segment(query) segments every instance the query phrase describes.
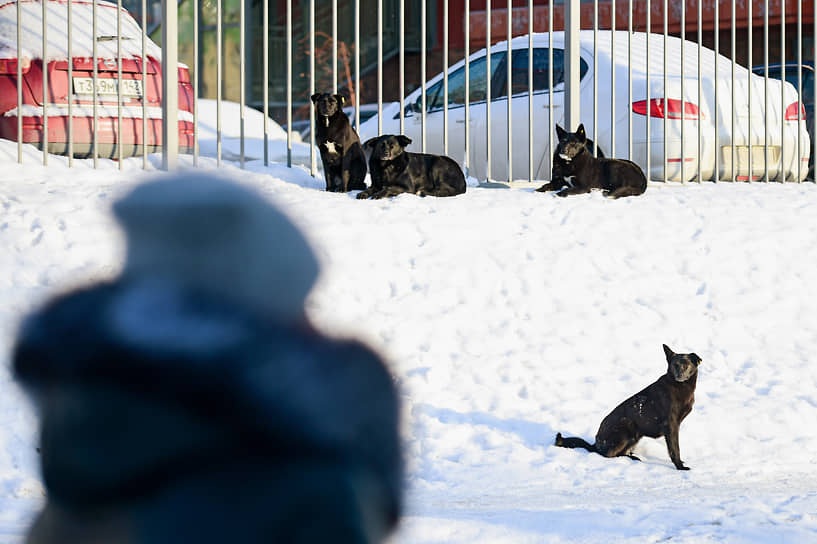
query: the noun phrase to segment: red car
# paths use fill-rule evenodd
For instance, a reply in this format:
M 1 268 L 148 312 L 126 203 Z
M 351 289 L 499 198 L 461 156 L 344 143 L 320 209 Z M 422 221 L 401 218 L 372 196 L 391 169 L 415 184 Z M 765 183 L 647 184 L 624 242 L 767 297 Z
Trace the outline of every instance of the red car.
M 18 56 L 17 29 L 17 0 L 0 0 L 0 138 L 18 141 L 18 115 L 23 114 L 22 142 L 43 145 L 43 112 L 48 118 L 48 149 L 50 153 L 68 154 L 68 100 L 72 100 L 73 153 L 75 157 L 91 157 L 94 139 L 93 108 L 93 1 L 71 0 L 72 39 L 71 60 L 73 67 L 70 82 L 68 74 L 68 0 L 46 0 L 47 43 L 44 63 L 43 58 L 43 5 L 40 1 L 24 0 L 20 1 L 22 32 L 20 47 L 23 74 L 22 109 L 18 110 L 17 74 Z M 100 157 L 117 158 L 120 143 L 123 157 L 140 155 L 145 144 L 149 153 L 160 151 L 162 144 L 162 86 L 161 49 L 148 38 L 142 52 L 142 29 L 124 8 L 121 12 L 121 36 L 117 39 L 117 5 L 97 0 L 96 12 L 97 86 L 97 152 Z M 179 65 L 179 152 L 192 152 L 194 143 L 193 114 L 194 97 L 188 67 Z M 43 109 L 43 66 L 47 70 L 48 100 Z M 117 46 L 121 41 L 122 79 L 118 79 Z M 122 121 L 120 134 L 117 98 L 119 92 L 122 97 Z M 143 132 L 143 114 L 147 121 L 147 131 Z M 143 62 L 147 76 L 143 79 Z

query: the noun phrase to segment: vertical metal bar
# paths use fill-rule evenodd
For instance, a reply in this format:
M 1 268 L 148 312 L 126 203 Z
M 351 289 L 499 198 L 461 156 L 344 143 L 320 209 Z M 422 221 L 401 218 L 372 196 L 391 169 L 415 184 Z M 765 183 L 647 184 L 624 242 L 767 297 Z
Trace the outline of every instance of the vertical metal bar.
M 264 165 L 269 167 L 269 125 L 268 121 L 269 111 L 269 47 L 268 39 L 269 31 L 269 12 L 268 8 L 269 0 L 263 0 L 262 18 L 263 16 L 262 27 L 263 36 L 262 40 L 263 56 L 262 54 L 263 70 L 263 86 L 262 91 L 263 107 L 264 155 Z
M 599 138 L 598 127 L 598 29 L 598 24 L 599 20 L 598 11 L 598 0 L 594 0 L 594 6 L 593 47 L 594 51 L 593 56 L 593 136 L 594 144 L 593 149 L 594 157 L 598 157 L 598 142 Z M 552 21 L 553 11 L 552 5 L 554 0 L 549 0 L 550 10 L 549 20 Z M 552 97 L 552 68 L 551 67 L 550 85 L 550 96 Z M 552 48 L 551 49 L 549 66 L 552 67 L 553 63 Z M 553 127 L 552 114 L 552 98 L 550 104 L 551 108 L 551 114 L 550 127 Z M 552 141 L 549 149 L 551 157 L 553 153 Z M 550 128 L 549 137 L 552 140 L 552 132 L 553 128 Z
M 217 47 L 216 56 L 216 123 L 217 143 L 216 147 L 217 153 L 217 166 L 220 167 L 222 162 L 222 112 L 221 108 L 223 79 L 222 74 L 222 68 L 223 58 L 222 51 L 223 47 L 222 40 L 222 0 L 216 0 L 217 21 L 216 28 Z
M 610 102 L 610 118 L 611 122 L 610 126 L 611 136 L 611 157 L 616 157 L 616 120 L 615 113 L 616 91 L 616 65 L 615 61 L 616 57 L 615 52 L 616 22 L 617 0 L 612 0 L 611 5 L 611 59 L 614 59 L 611 63 L 611 84 L 610 91 L 611 95 Z M 568 130 L 574 130 L 573 128 Z
M 466 178 L 469 176 L 470 160 L 470 125 L 470 31 L 470 0 L 465 0 L 465 27 L 464 31 L 465 53 L 465 64 L 464 68 L 465 86 L 464 139 L 464 171 Z
M 580 81 L 580 41 L 579 37 L 580 29 L 580 0 L 570 0 L 565 6 L 566 13 L 565 20 L 565 34 L 567 42 L 565 46 L 565 66 L 566 124 L 570 126 L 571 131 L 575 130 L 580 123 L 580 97 L 579 93 Z
M 664 29 L 663 38 L 663 83 L 664 95 L 662 99 L 663 121 L 663 182 L 668 184 L 668 148 L 667 139 L 668 135 L 667 124 L 667 101 L 666 90 L 668 86 L 667 68 L 668 56 L 667 50 L 668 28 L 668 1 L 664 0 L 663 11 L 663 17 Z
M 702 116 L 700 113 L 703 107 L 702 80 L 702 43 L 703 39 L 702 28 L 702 6 L 703 0 L 698 0 L 698 45 L 697 68 L 698 87 L 697 102 L 699 108 L 698 125 L 698 141 L 697 156 L 698 170 L 697 177 L 698 183 L 702 183 L 702 136 Z
M 443 0 L 443 36 L 443 83 L 444 91 L 443 114 L 444 123 L 443 124 L 443 143 L 444 155 L 448 155 L 449 132 L 448 125 L 448 95 L 449 91 L 448 86 L 448 67 L 449 63 L 448 58 L 449 36 L 448 24 L 449 24 L 448 0 Z
M 647 2 L 646 12 L 646 95 L 647 113 L 645 119 L 646 151 L 646 177 L 649 182 L 651 179 L 651 138 L 650 134 L 651 116 L 651 102 L 650 93 L 651 89 L 650 68 L 650 45 L 652 33 L 651 32 L 651 2 Z M 629 106 L 632 110 L 632 105 Z
M 239 99 L 240 113 L 239 111 L 240 127 L 240 167 L 242 170 L 245 166 L 245 89 L 246 84 L 245 69 L 245 1 L 239 2 Z
M 508 0 L 507 4 L 506 31 L 506 88 L 507 110 L 506 108 L 507 124 L 508 176 L 508 183 L 513 182 L 513 163 L 512 140 L 512 65 L 513 55 L 511 46 L 512 34 L 512 1 Z
M 764 81 L 764 124 L 763 128 L 764 142 L 764 171 L 763 178 L 764 182 L 770 182 L 769 166 L 770 158 L 769 119 L 770 108 L 769 93 L 769 48 L 770 44 L 769 37 L 769 0 L 764 0 L 763 19 L 763 41 L 764 45 L 763 49 Z
M 681 90 L 681 146 L 681 180 L 682 184 L 686 184 L 686 179 L 685 168 L 686 164 L 685 143 L 686 110 L 685 103 L 685 83 L 686 79 L 685 64 L 685 49 L 686 33 L 685 28 L 686 22 L 685 18 L 686 8 L 686 0 L 681 1 L 681 56 L 680 60 L 681 72 L 681 78 L 680 82 Z
M 719 136 L 719 114 L 720 110 L 719 95 L 719 64 L 720 50 L 719 27 L 719 0 L 714 0 L 714 43 L 715 51 L 714 82 L 714 105 L 715 147 L 715 162 L 713 179 L 716 184 L 720 181 L 720 164 L 721 146 Z
M 731 100 L 731 158 L 732 164 L 731 181 L 736 182 L 736 148 L 735 144 L 736 130 L 735 84 L 736 68 L 736 11 L 735 2 L 732 2 L 731 11 L 731 91 L 732 95 Z
M 748 109 L 748 159 L 749 165 L 748 182 L 751 183 L 754 177 L 753 152 L 752 153 L 754 139 L 752 129 L 752 107 L 753 103 L 752 96 L 752 87 L 753 89 L 752 74 L 753 58 L 752 54 L 753 42 L 753 25 L 752 8 L 753 0 L 746 2 L 747 8 L 747 34 L 748 64 L 747 87 Z
M 67 101 L 68 113 L 67 128 L 68 150 L 68 166 L 73 167 L 73 102 L 74 98 L 73 87 L 73 49 L 72 42 L 73 32 L 72 9 L 72 2 L 67 2 L 67 26 L 68 24 L 67 34 L 68 38 L 67 51 L 68 63 L 67 61 L 68 79 Z M 144 92 L 144 83 L 143 85 L 143 94 Z
M 315 0 L 310 0 L 309 23 L 309 90 L 309 96 L 315 95 L 315 79 L 316 75 L 315 64 L 316 49 L 315 42 L 315 25 L 316 11 Z M 310 117 L 310 172 L 313 178 L 317 173 L 317 165 L 315 145 L 315 114 L 314 107 L 309 107 Z
M 47 14 L 48 2 L 43 2 L 43 93 L 43 136 L 40 143 L 43 145 L 43 166 L 48 166 L 48 50 L 48 26 L 46 12 Z
M 47 38 L 47 7 L 50 3 L 44 0 L 42 3 L 42 74 L 43 96 L 43 135 L 41 140 L 43 157 L 43 166 L 48 166 L 48 71 Z
M 400 16 L 399 23 L 400 27 L 399 38 L 399 77 L 400 127 L 400 134 L 405 134 L 404 125 L 405 127 L 405 110 L 404 106 L 405 98 L 405 7 L 404 0 L 400 0 L 399 4 Z M 466 16 L 466 30 L 467 28 L 467 18 Z
M 628 90 L 627 109 L 628 131 L 628 160 L 632 160 L 633 156 L 633 133 L 632 110 L 633 95 L 632 82 L 632 57 L 633 9 L 632 0 L 628 0 Z
M 147 170 L 147 139 L 148 135 L 147 124 L 147 57 L 146 53 L 147 35 L 147 4 L 146 0 L 142 0 L 141 8 L 142 18 L 141 66 L 142 84 L 142 95 L 141 99 L 142 105 L 142 168 Z M 197 28 L 197 13 L 198 3 L 194 3 L 194 28 Z M 197 44 L 198 32 L 194 32 L 194 49 L 197 49 Z M 197 133 L 195 124 L 196 118 L 194 113 L 194 134 Z M 198 74 L 198 64 L 194 62 L 196 69 L 196 77 Z M 197 92 L 197 79 L 194 88 Z M 194 165 L 196 164 L 196 160 L 194 156 Z M 72 2 L 68 2 L 69 8 Z M 72 58 L 70 52 L 68 58 Z
M 378 135 L 382 134 L 382 113 L 383 95 L 382 91 L 383 71 L 383 26 L 382 22 L 383 16 L 383 9 L 382 0 L 378 0 L 377 5 L 377 64 L 377 86 L 378 128 Z
M 92 139 L 92 155 L 94 168 L 98 168 L 98 150 L 97 146 L 98 136 L 98 95 L 97 91 L 98 73 L 97 42 L 98 38 L 97 25 L 97 0 L 93 0 L 92 11 L 92 56 L 93 70 L 92 75 L 93 87 L 92 108 L 93 116 Z
M 337 94 L 338 88 L 338 28 L 337 5 L 337 0 L 332 0 L 332 55 L 333 93 Z
M 124 143 L 123 139 L 122 122 L 123 107 L 122 86 L 122 41 L 121 22 L 122 0 L 118 0 L 117 3 L 117 137 L 117 149 L 118 167 L 121 171 L 123 167 L 123 147 Z
M 198 110 L 199 88 L 200 76 L 199 71 L 200 67 L 199 58 L 199 2 L 193 2 L 193 65 L 194 69 L 193 84 L 193 165 L 198 166 L 199 147 L 198 134 Z M 147 153 L 145 145 L 144 152 L 144 166 L 146 169 L 147 161 Z M 146 121 L 143 110 L 143 130 L 146 131 Z M 143 59 L 145 59 L 145 47 L 143 43 Z M 146 81 L 146 76 L 143 70 L 143 83 Z M 143 40 L 145 38 L 143 31 Z M 143 61 L 143 69 L 145 65 Z M 142 138 L 146 139 L 146 135 Z
M 354 39 L 355 61 L 355 84 L 354 88 L 355 120 L 355 129 L 359 131 L 360 121 L 360 14 L 360 0 L 355 0 Z M 400 114 L 401 118 L 400 133 L 403 134 L 403 116 L 402 73 L 403 71 L 402 60 L 403 27 L 402 29 L 403 20 L 402 11 L 401 12 L 400 22 L 401 26 L 400 33 L 401 50 L 400 54 L 401 56 L 400 79 L 401 83 L 400 106 Z
M 533 19 L 534 15 L 533 10 L 533 0 L 528 0 L 528 120 L 528 179 L 529 183 L 533 181 L 533 125 L 534 121 L 533 100 L 533 58 L 534 54 L 533 45 Z
M 421 112 L 421 152 L 426 153 L 426 120 L 427 102 L 426 75 L 427 31 L 427 5 L 426 0 L 421 0 L 421 26 L 420 49 L 420 60 L 421 66 L 420 70 L 421 82 L 422 111 Z M 382 65 L 382 61 L 379 63 Z
M 288 168 L 292 168 L 292 154 L 293 134 L 292 123 L 293 119 L 292 112 L 292 72 L 293 64 L 292 60 L 293 50 L 292 0 L 287 0 L 286 11 L 286 41 L 287 45 L 286 52 L 286 105 L 287 127 L 287 164 Z M 310 107 L 310 110 L 314 109 Z
M 780 79 L 781 83 L 780 104 L 780 119 L 781 133 L 780 156 L 780 171 L 779 178 L 781 182 L 787 181 L 787 174 L 785 168 L 785 133 L 786 131 L 784 118 L 786 106 L 785 101 L 785 94 L 782 88 L 786 79 L 786 40 L 785 42 L 786 32 L 785 1 L 781 1 L 781 22 L 780 26 L 781 32 L 781 53 L 780 58 L 781 72 Z
M 487 152 L 486 169 L 486 182 L 490 182 L 491 176 L 491 0 L 486 0 L 486 148 Z
M 22 31 L 22 11 L 21 7 L 22 3 L 18 1 L 16 5 L 17 15 L 17 106 L 17 141 L 18 163 L 22 163 L 22 141 L 23 137 L 22 124 L 22 91 L 23 87 L 22 70 Z
M 800 123 L 804 118 L 801 114 L 803 111 L 802 61 L 802 2 L 797 2 L 797 66 L 798 88 L 797 119 L 797 182 L 801 183 L 801 171 L 802 159 Z
M 177 168 L 179 135 L 178 126 L 178 5 L 175 0 L 163 0 L 162 36 L 163 100 L 163 141 L 162 164 L 164 170 L 172 170 Z

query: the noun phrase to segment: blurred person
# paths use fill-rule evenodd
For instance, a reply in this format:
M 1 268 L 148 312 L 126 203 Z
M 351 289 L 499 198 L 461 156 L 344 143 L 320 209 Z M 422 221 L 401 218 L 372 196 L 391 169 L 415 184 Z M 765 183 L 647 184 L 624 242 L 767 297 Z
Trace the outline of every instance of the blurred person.
M 113 206 L 125 234 L 128 252 L 120 277 L 57 296 L 23 322 L 13 354 L 14 374 L 33 398 L 40 420 L 41 468 L 48 499 L 28 534 L 28 544 L 333 542 L 381 543 L 396 526 L 401 509 L 403 467 L 399 444 L 397 391 L 382 359 L 357 341 L 330 339 L 311 328 L 303 304 L 320 271 L 311 245 L 287 217 L 254 191 L 212 176 L 186 173 L 139 186 Z

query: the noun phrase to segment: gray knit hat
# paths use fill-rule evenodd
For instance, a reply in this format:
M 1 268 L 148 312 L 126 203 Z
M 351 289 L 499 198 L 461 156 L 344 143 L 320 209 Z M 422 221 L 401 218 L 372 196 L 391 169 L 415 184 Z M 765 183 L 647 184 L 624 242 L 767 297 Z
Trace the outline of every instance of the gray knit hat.
M 211 174 L 187 171 L 139 186 L 114 205 L 114 211 L 126 234 L 127 252 L 123 273 L 126 278 L 156 277 L 222 297 L 276 319 L 289 321 L 303 316 L 305 299 L 317 279 L 319 267 L 315 254 L 303 235 L 284 214 L 261 195 L 249 189 Z

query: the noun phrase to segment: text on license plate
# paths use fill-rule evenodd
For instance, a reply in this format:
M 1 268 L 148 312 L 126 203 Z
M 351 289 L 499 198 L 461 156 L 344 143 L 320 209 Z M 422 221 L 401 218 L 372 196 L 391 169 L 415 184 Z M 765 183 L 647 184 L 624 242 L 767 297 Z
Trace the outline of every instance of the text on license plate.
M 117 95 L 118 92 L 117 83 L 121 85 L 121 93 L 123 97 L 141 97 L 143 92 L 141 80 L 129 79 L 102 78 L 98 77 L 97 80 L 96 91 L 98 95 Z M 94 89 L 93 78 L 85 77 L 73 77 L 74 94 L 83 94 L 88 95 L 92 94 Z

